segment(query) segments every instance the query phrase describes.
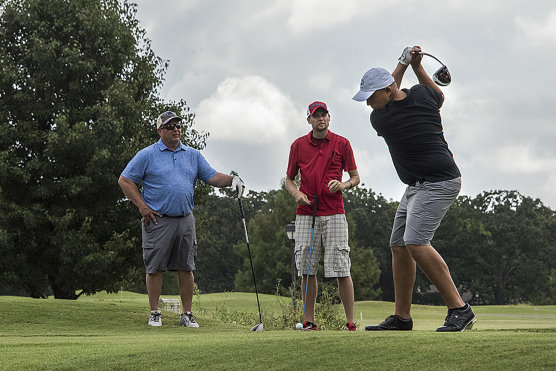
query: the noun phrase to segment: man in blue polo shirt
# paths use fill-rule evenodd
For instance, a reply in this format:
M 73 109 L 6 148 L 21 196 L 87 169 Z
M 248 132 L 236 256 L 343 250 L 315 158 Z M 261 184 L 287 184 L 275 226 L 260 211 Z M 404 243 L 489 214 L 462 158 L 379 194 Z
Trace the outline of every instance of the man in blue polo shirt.
M 197 178 L 214 187 L 226 187 L 231 185 L 238 193 L 238 198 L 243 194 L 244 184 L 240 178 L 217 172 L 208 163 L 199 151 L 183 144 L 180 140 L 182 127 L 180 123 L 182 119 L 173 112 L 167 110 L 158 117 L 156 125 L 160 140 L 154 144 L 139 151 L 122 172 L 118 182 L 123 192 L 137 207 L 142 217 L 142 235 L 143 257 L 147 273 L 146 282 L 151 313 L 147 324 L 154 326 L 162 326 L 161 313 L 157 306 L 161 292 L 163 271 L 178 271 L 178 283 L 183 309 L 180 319 L 180 324 L 187 327 L 199 327 L 191 312 L 194 283 L 195 257 L 197 252 L 195 228 L 195 220 L 192 213 L 194 190 Z M 136 184 L 142 183 L 141 195 Z

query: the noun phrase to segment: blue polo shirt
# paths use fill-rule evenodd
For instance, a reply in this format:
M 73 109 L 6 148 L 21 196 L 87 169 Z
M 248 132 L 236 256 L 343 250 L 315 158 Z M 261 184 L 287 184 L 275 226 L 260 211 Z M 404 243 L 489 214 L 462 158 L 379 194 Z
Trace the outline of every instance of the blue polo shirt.
M 193 209 L 193 199 L 196 180 L 200 179 L 205 182 L 212 178 L 217 172 L 208 163 L 199 151 L 181 143 L 175 151 L 170 150 L 160 139 L 158 142 L 139 151 L 136 155 L 128 164 L 121 175 L 137 184 L 142 183 L 142 198 L 150 208 L 161 214 L 171 216 L 180 216 L 189 214 Z

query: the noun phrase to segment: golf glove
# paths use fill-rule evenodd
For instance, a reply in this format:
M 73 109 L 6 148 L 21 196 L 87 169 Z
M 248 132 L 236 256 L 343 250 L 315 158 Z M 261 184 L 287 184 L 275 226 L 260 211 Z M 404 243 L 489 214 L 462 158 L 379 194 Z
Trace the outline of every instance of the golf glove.
M 399 59 L 398 58 L 399 63 L 403 64 L 404 65 L 408 65 L 410 61 L 411 57 L 411 53 L 412 47 L 406 47 L 403 51 Z
M 244 190 L 245 188 L 244 182 L 242 180 L 239 176 L 234 176 L 231 187 L 235 190 L 237 191 L 237 198 L 241 198 Z

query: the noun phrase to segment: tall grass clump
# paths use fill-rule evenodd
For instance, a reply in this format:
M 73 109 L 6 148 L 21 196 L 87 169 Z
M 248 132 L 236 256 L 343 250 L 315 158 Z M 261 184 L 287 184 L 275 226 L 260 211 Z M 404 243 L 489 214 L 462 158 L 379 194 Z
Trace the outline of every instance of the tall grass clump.
M 276 285 L 275 297 L 278 305 L 269 310 L 262 305 L 261 310 L 262 322 L 265 330 L 280 330 L 295 329 L 296 323 L 301 322 L 303 315 L 303 302 L 300 298 L 295 302 L 289 297 L 281 296 L 280 281 L 279 279 Z M 343 312 L 338 304 L 340 300 L 335 287 L 331 285 L 322 285 L 320 289 L 315 309 L 315 321 L 319 327 L 319 330 L 339 330 L 344 328 L 345 322 L 343 318 Z M 209 311 L 201 306 L 201 294 L 196 290 L 195 296 L 198 307 L 197 311 L 205 317 L 217 320 L 226 323 L 234 324 L 251 327 L 259 322 L 258 313 L 236 308 L 228 302 L 227 296 L 225 296 L 223 301 L 217 302 L 213 310 Z M 301 292 L 298 288 L 297 292 Z M 291 289 L 289 294 L 292 294 Z
M 345 322 L 338 304 L 340 301 L 336 288 L 330 285 L 322 285 L 320 288 L 315 309 L 315 321 L 321 330 L 339 330 L 344 328 Z M 266 320 L 272 323 L 272 327 L 278 329 L 294 329 L 296 324 L 302 321 L 303 317 L 303 299 L 297 300 L 294 305 L 293 300 L 281 295 L 280 280 L 277 281 L 275 293 L 277 297 L 280 310 L 279 314 L 270 318 L 266 317 Z M 301 290 L 297 290 L 297 281 L 295 290 L 301 293 Z M 291 296 L 294 290 L 290 290 Z

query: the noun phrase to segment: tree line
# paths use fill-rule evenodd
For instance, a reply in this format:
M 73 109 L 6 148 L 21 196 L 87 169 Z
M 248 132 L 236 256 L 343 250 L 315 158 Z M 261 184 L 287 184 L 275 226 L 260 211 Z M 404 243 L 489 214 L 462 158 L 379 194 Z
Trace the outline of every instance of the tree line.
M 52 294 L 57 298 L 70 299 L 104 290 L 111 292 L 144 285 L 139 215 L 135 207 L 124 198 L 117 184 L 118 175 L 135 153 L 158 139 L 153 124 L 160 111 L 172 110 L 184 118 L 183 143 L 202 150 L 209 134 L 195 131 L 194 116 L 185 101 L 164 101 L 158 95 L 168 63 L 157 57 L 136 18 L 136 5 L 124 0 L 4 0 L 0 4 L 0 205 L 0 293 L 17 293 L 39 298 Z M 515 191 L 489 191 L 474 197 L 460 196 L 447 214 L 433 241 L 434 245 L 448 262 L 456 283 L 472 304 L 503 304 L 525 302 L 554 305 L 556 298 L 556 251 L 553 240 L 556 223 L 554 212 L 539 200 L 524 196 Z M 197 259 L 196 281 L 202 292 L 253 291 L 251 274 L 237 202 L 226 190 L 218 191 L 199 183 L 195 196 L 199 253 Z M 356 300 L 394 300 L 388 239 L 397 203 L 386 199 L 363 185 L 343 194 L 348 224 Z M 246 194 L 244 203 L 257 282 L 261 292 L 289 294 L 291 285 L 291 243 L 285 234 L 285 225 L 295 219 L 295 205 L 283 185 L 280 189 Z M 440 297 L 419 271 L 413 300 L 418 303 L 440 304 Z M 324 279 L 322 285 L 332 284 Z
M 556 296 L 556 249 L 552 240 L 556 226 L 556 214 L 539 200 L 524 196 L 516 191 L 499 190 L 482 193 L 474 198 L 460 195 L 445 217 L 432 242 L 446 260 L 460 292 L 471 304 L 511 304 L 527 302 L 538 304 L 554 304 Z M 398 203 L 384 198 L 363 185 L 344 193 L 346 216 L 349 226 L 349 241 L 356 300 L 394 300 L 389 241 L 391 226 Z M 231 195 L 210 193 L 204 203 L 196 207 L 199 240 L 197 283 L 203 292 L 227 291 L 253 291 L 253 284 L 245 242 L 235 199 Z M 262 292 L 271 294 L 277 291 L 288 294 L 291 286 L 291 262 L 292 246 L 285 232 L 285 225 L 295 219 L 295 203 L 283 185 L 279 190 L 256 193 L 250 192 L 243 202 L 247 210 L 249 236 L 258 289 Z M 414 303 L 442 305 L 442 299 L 424 275 L 419 270 L 414 292 Z

